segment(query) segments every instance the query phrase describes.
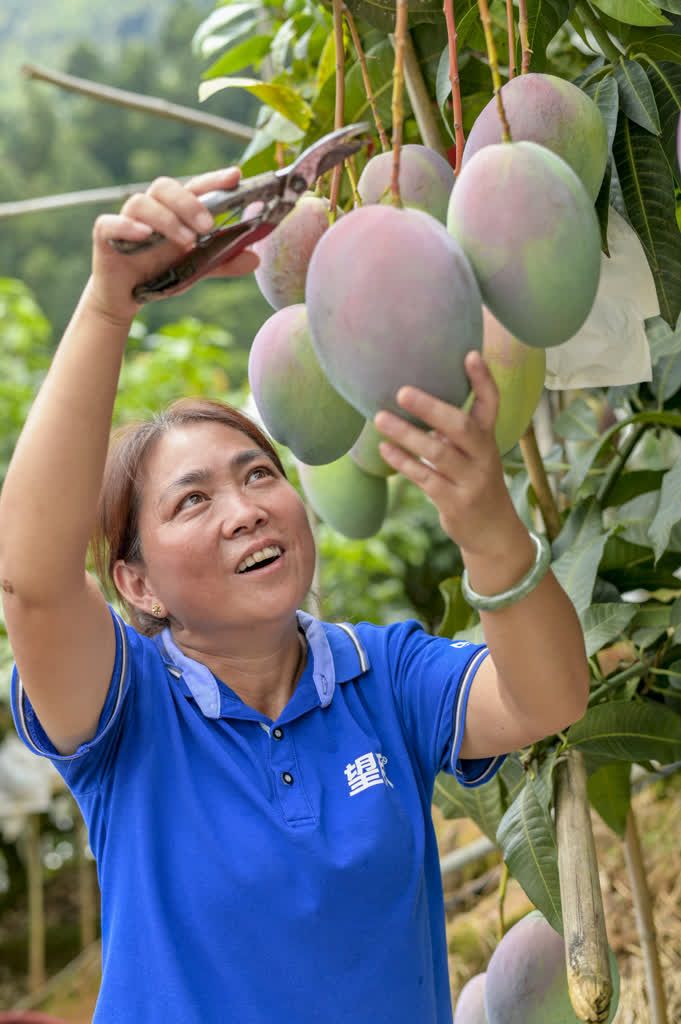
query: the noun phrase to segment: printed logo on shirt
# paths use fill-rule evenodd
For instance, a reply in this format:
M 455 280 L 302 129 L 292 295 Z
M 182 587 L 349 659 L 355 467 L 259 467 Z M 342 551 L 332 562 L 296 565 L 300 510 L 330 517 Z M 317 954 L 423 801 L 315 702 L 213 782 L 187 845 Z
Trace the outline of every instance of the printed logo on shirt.
M 451 648 L 460 649 L 465 647 L 470 646 L 470 642 L 466 641 L 457 641 L 450 644 Z
M 354 796 L 365 791 L 372 786 L 384 784 L 394 788 L 392 782 L 388 779 L 385 769 L 388 759 L 379 752 L 368 752 L 346 765 L 344 771 L 348 784 L 350 796 Z

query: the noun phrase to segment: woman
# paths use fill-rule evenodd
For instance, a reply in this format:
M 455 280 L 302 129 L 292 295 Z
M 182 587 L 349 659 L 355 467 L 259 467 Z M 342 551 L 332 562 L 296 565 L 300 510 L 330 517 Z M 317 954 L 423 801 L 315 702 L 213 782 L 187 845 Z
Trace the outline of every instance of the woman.
M 382 456 L 434 500 L 443 527 L 463 553 L 470 601 L 482 608 L 485 646 L 430 637 L 413 621 L 386 628 L 324 624 L 298 611 L 311 583 L 315 553 L 304 508 L 267 439 L 248 420 L 218 403 L 186 401 L 117 444 L 105 469 L 113 402 L 129 327 L 137 310 L 131 290 L 173 262 L 211 225 L 199 195 L 235 185 L 237 170 L 198 177 L 185 187 L 163 178 L 94 225 L 93 272 L 18 442 L 0 500 L 0 582 L 14 658 L 13 708 L 19 734 L 32 749 L 54 761 L 82 807 L 98 865 L 102 896 L 103 978 L 95 1021 L 335 1024 L 443 1024 L 451 1018 L 442 894 L 430 807 L 436 772 L 448 769 L 466 786 L 491 779 L 506 753 L 565 727 L 584 713 L 589 681 L 580 627 L 571 604 L 546 566 L 543 549 L 518 519 L 507 491 L 494 438 L 497 395 L 491 376 L 477 352 L 466 358 L 476 403 L 468 414 L 410 388 L 401 389 L 400 405 L 433 428 L 426 432 L 385 411 L 375 421 L 386 438 Z M 99 519 L 100 555 L 137 628 L 123 624 L 84 569 L 88 544 Z M 114 238 L 139 239 L 160 230 L 169 242 L 135 258 L 118 255 L 107 242 Z M 223 271 L 232 274 L 252 271 L 257 258 L 246 252 Z

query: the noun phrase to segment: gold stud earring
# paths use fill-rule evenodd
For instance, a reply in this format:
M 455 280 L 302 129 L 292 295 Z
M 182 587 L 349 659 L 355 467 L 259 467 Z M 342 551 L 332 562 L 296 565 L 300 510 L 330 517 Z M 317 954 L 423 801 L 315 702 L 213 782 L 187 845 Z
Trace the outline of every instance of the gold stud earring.
M 152 614 L 156 617 L 164 617 L 162 613 L 163 611 L 162 606 L 158 603 L 155 602 L 152 606 L 151 610 Z

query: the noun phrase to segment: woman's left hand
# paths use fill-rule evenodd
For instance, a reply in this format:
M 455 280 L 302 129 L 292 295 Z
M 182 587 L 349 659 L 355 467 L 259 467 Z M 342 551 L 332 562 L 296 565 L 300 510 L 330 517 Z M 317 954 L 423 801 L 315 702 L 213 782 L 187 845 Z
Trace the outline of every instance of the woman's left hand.
M 437 507 L 443 529 L 463 551 L 478 555 L 504 554 L 504 538 L 516 534 L 519 522 L 504 480 L 501 460 L 495 439 L 495 426 L 499 402 L 498 391 L 490 370 L 479 353 L 474 351 L 467 354 L 464 364 L 474 395 L 473 405 L 468 413 L 414 387 L 402 387 L 397 395 L 398 404 L 407 412 L 432 428 L 428 431 L 390 412 L 382 410 L 375 417 L 375 426 L 387 440 L 379 445 L 384 460 L 419 487 Z

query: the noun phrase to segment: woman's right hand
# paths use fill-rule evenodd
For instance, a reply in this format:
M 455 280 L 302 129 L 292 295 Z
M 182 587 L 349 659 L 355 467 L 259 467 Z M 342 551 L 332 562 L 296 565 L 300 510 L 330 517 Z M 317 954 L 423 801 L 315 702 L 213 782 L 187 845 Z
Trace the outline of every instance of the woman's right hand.
M 131 295 L 136 286 L 154 277 L 176 263 L 193 248 L 199 235 L 207 234 L 213 227 L 213 217 L 200 200 L 201 195 L 214 190 L 230 190 L 239 182 L 240 172 L 238 168 L 228 168 L 201 175 L 184 184 L 167 177 L 157 178 L 144 193 L 137 193 L 126 201 L 119 214 L 106 214 L 98 217 L 93 228 L 93 269 L 87 291 L 89 300 L 101 315 L 116 323 L 129 324 L 142 306 Z M 252 272 L 259 265 L 255 253 L 245 250 L 234 259 L 226 263 L 211 275 L 238 276 Z M 133 254 L 121 254 L 110 245 L 110 240 L 143 241 L 153 231 L 159 231 L 167 240 L 149 249 Z

